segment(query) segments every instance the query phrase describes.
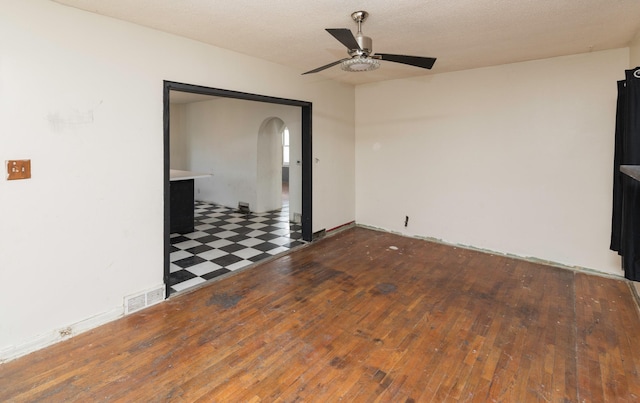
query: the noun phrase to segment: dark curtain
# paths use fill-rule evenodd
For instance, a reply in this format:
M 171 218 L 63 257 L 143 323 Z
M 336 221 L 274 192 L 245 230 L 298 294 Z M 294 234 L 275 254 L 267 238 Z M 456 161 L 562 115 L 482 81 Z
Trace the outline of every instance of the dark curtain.
M 622 257 L 622 264 L 626 278 L 636 281 L 640 280 L 640 182 L 620 172 L 620 165 L 640 165 L 640 68 L 625 71 L 625 81 L 618 81 L 618 92 L 615 137 L 613 195 L 611 249 L 618 252 Z

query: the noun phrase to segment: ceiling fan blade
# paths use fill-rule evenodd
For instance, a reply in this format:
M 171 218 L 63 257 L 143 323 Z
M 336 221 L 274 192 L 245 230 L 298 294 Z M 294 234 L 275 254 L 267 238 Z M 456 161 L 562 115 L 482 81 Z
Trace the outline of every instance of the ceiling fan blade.
M 328 64 L 309 71 L 301 74 L 304 75 L 318 72 L 326 69 L 341 63 L 346 60 L 348 60 L 348 58 L 346 58 Z
M 326 29 L 327 33 L 328 32 L 344 45 L 347 49 L 352 50 L 357 49 L 361 50 L 360 46 L 356 40 L 353 34 L 349 29 L 343 28 L 336 29 Z
M 436 58 L 413 56 L 401 55 L 378 53 L 377 52 L 373 58 L 378 58 L 382 60 L 405 64 L 409 65 L 423 68 L 427 69 L 431 69 L 435 62 Z

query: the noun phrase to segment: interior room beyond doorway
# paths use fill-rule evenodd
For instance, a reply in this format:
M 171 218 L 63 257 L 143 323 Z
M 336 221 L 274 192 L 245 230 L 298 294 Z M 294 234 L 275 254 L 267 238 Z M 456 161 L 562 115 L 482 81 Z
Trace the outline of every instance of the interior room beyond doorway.
M 305 234 L 303 184 L 304 169 L 303 148 L 303 122 L 306 111 L 301 106 L 173 90 L 165 88 L 166 92 L 165 129 L 165 154 L 169 168 L 209 175 L 195 179 L 194 192 L 194 229 L 190 233 L 167 233 L 165 275 L 168 294 L 179 291 L 302 244 Z M 310 187 L 305 191 L 310 195 Z

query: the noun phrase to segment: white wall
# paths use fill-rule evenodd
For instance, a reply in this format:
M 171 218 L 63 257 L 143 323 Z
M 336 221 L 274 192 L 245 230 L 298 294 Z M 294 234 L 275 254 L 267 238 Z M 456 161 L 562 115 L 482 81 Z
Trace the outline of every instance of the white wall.
M 634 68 L 640 66 L 640 32 L 638 32 L 634 39 L 631 43 L 629 48 L 630 50 L 630 61 L 629 68 Z
M 356 92 L 356 222 L 403 233 L 441 239 L 447 242 L 529 257 L 621 275 L 620 262 L 615 253 L 609 250 L 614 135 L 617 82 L 629 65 L 628 48 L 608 51 L 358 86 Z M 409 227 L 404 227 L 405 216 L 409 216 Z
M 314 230 L 339 225 L 354 219 L 354 87 L 301 75 L 298 71 L 175 36 L 62 6 L 47 0 L 0 0 L 0 160 L 29 158 L 32 162 L 33 179 L 11 182 L 0 179 L 0 275 L 4 280 L 0 303 L 0 359 L 12 357 L 59 339 L 58 330 L 69 326 L 76 331 L 122 315 L 123 297 L 157 286 L 163 283 L 163 80 L 167 80 L 313 102 L 314 153 L 324 162 L 314 165 Z M 323 155 L 334 148 L 342 151 L 327 158 Z M 325 192 L 330 186 L 339 192 Z
M 171 151 L 171 166 L 175 169 L 183 169 L 214 174 L 210 178 L 197 179 L 195 185 L 196 199 L 215 203 L 233 208 L 237 207 L 240 201 L 249 203 L 252 211 L 261 212 L 273 210 L 281 207 L 281 162 L 277 162 L 276 169 L 268 175 L 280 183 L 279 188 L 273 195 L 272 189 L 263 189 L 258 185 L 268 183 L 273 187 L 273 181 L 257 177 L 265 174 L 264 167 L 257 166 L 260 161 L 260 132 L 263 125 L 274 117 L 281 118 L 294 133 L 301 133 L 301 107 L 282 105 L 226 98 L 215 98 L 211 100 L 184 104 L 172 104 L 171 108 L 177 111 L 172 113 L 182 125 L 172 124 L 171 145 L 175 143 L 179 151 Z M 300 148 L 292 148 L 295 158 L 300 155 Z M 274 199 L 274 195 L 278 197 L 279 202 Z M 271 197 L 266 196 L 267 191 Z M 276 158 L 281 161 L 281 156 Z
M 189 161 L 190 153 L 189 138 L 187 134 L 186 127 L 185 111 L 186 105 L 184 104 L 170 104 L 170 142 L 169 146 L 170 152 L 170 165 L 171 169 L 184 170 L 189 170 Z

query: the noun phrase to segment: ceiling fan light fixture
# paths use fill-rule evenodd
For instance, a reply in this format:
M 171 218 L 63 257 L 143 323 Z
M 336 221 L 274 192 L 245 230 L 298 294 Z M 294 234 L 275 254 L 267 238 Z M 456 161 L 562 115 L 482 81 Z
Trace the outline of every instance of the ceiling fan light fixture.
M 341 63 L 341 69 L 345 71 L 352 72 L 359 72 L 370 71 L 378 69 L 380 65 L 378 60 L 370 58 L 362 57 L 355 57 L 350 59 L 346 60 Z
M 436 60 L 435 58 L 427 57 L 404 55 L 381 53 L 373 54 L 372 38 L 362 35 L 362 24 L 369 14 L 365 11 L 357 11 L 351 14 L 353 20 L 358 24 L 358 31 L 355 36 L 351 30 L 344 28 L 326 28 L 325 30 L 347 48 L 347 52 L 350 58 L 338 60 L 306 72 L 303 75 L 319 72 L 340 64 L 342 70 L 349 72 L 362 72 L 375 70 L 379 68 L 379 60 L 381 60 L 409 65 L 426 69 L 431 69 Z

